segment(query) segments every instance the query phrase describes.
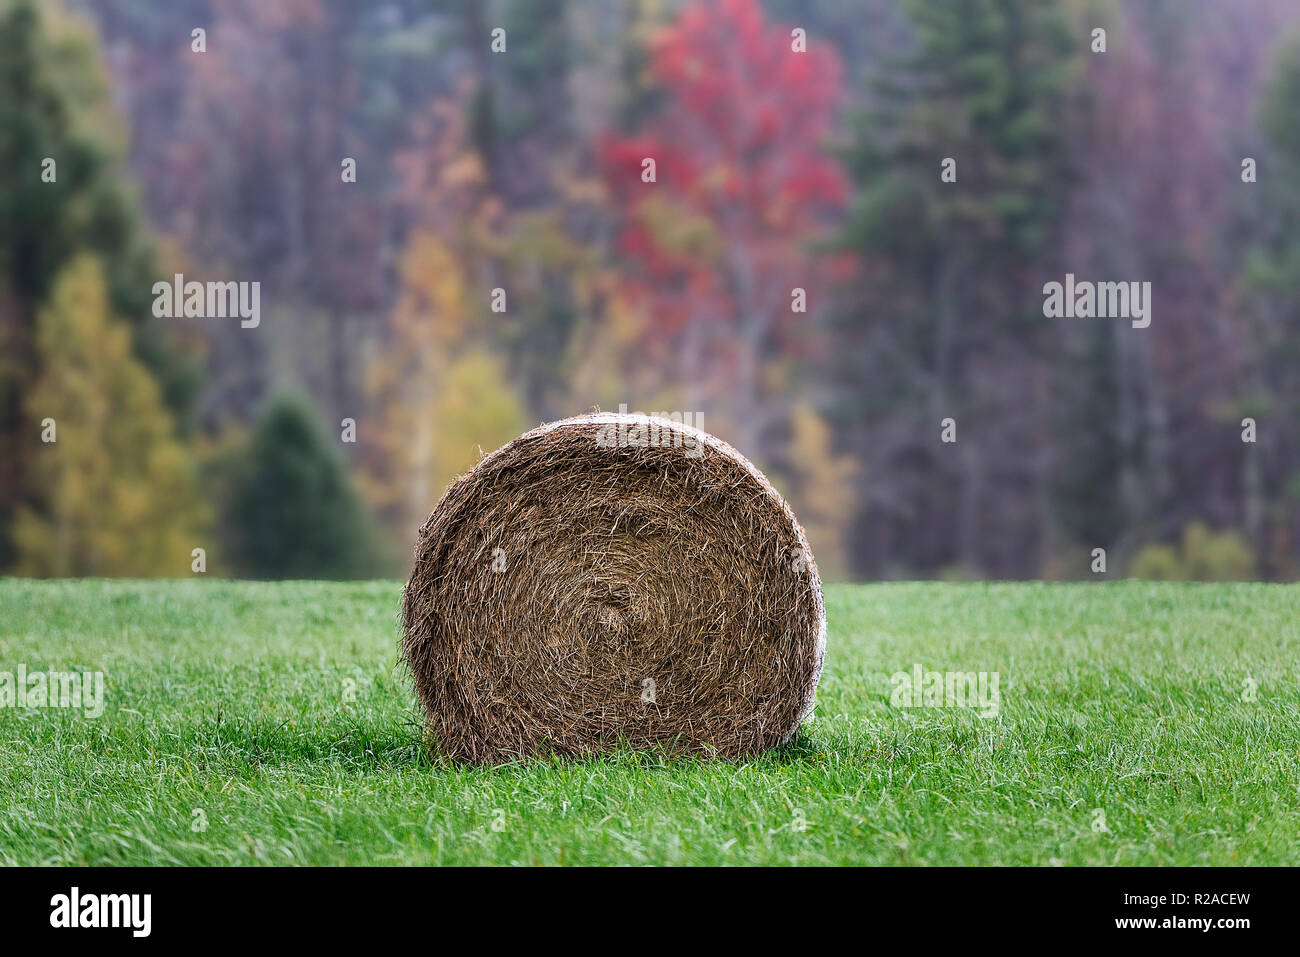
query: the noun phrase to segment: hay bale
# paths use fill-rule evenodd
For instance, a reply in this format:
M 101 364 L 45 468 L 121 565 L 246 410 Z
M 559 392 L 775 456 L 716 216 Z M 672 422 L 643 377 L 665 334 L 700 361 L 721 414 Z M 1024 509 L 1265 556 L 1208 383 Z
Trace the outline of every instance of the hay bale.
M 579 756 L 628 745 L 742 758 L 787 741 L 811 709 L 824 655 L 826 626 L 820 581 L 806 539 L 792 512 L 759 471 L 732 447 L 700 430 L 657 417 L 604 413 L 562 420 L 529 432 L 487 456 L 452 485 L 421 529 L 403 604 L 403 652 L 435 738 L 452 758 L 490 764 L 545 753 Z

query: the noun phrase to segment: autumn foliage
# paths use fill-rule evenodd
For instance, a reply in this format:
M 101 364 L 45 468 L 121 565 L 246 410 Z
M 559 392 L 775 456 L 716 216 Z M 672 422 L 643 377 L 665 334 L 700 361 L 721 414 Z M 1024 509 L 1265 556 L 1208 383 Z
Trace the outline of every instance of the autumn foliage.
M 759 306 L 766 313 L 787 312 L 791 287 L 807 276 L 800 243 L 818 231 L 826 212 L 845 201 L 848 188 L 838 165 L 825 151 L 839 89 L 841 66 L 830 44 L 809 41 L 806 52 L 796 52 L 791 29 L 766 22 L 755 0 L 722 0 L 689 8 L 653 42 L 650 66 L 654 80 L 670 93 L 670 103 L 642 130 L 602 141 L 600 151 L 606 178 L 616 202 L 625 212 L 618 248 L 641 266 L 636 285 L 653 300 L 657 332 L 676 333 L 699 315 L 728 327 L 752 321 L 743 311 Z M 644 158 L 655 159 L 657 183 L 643 183 L 641 174 Z

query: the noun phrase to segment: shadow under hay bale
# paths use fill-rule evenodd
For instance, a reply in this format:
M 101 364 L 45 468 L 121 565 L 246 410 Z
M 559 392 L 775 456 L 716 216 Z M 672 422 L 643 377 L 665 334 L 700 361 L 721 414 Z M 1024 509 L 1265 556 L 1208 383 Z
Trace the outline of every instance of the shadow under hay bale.
M 451 486 L 419 533 L 412 575 L 405 589 L 403 653 L 438 744 L 454 759 L 490 764 L 539 754 L 588 755 L 627 745 L 739 758 L 785 743 L 811 709 L 826 645 L 821 584 L 806 539 L 792 512 L 757 469 L 730 446 L 702 431 L 663 419 L 623 414 L 598 414 L 562 420 L 532 431 L 494 452 Z

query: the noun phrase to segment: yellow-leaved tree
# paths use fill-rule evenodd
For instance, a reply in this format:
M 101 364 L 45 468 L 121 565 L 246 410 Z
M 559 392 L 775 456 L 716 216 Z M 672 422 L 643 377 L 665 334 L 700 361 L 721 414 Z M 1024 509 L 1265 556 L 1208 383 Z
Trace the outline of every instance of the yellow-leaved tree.
M 192 549 L 204 546 L 208 514 L 199 492 L 196 464 L 187 449 L 179 442 L 156 381 L 133 355 L 129 329 L 111 314 L 102 267 L 93 255 L 80 255 L 57 275 L 48 301 L 37 317 L 35 346 L 41 373 L 23 403 L 32 441 L 37 447 L 25 503 L 18 511 L 14 531 L 19 557 L 18 574 L 35 576 L 179 576 L 191 573 Z
M 829 581 L 846 580 L 849 572 L 849 518 L 855 513 L 858 466 L 850 456 L 835 455 L 832 429 L 812 407 L 800 403 L 791 412 L 791 433 L 788 454 L 791 485 L 789 500 L 805 530 L 822 578 Z
M 449 483 L 476 463 L 481 448 L 486 453 L 519 434 L 527 422 L 502 364 L 481 346 L 469 331 L 474 310 L 467 300 L 464 263 L 451 247 L 434 233 L 419 230 L 411 240 L 402 264 L 402 291 L 391 318 L 391 342 L 372 359 L 366 388 L 376 413 L 376 422 L 368 429 L 361 486 L 364 495 L 401 541 L 409 543 Z
M 462 99 L 437 100 L 415 121 L 417 145 L 394 160 L 412 202 L 413 227 L 400 265 L 400 289 L 383 345 L 372 355 L 367 370 L 368 425 L 362 435 L 361 492 L 398 540 L 408 545 L 451 481 L 475 465 L 480 449 L 487 453 L 517 435 L 528 425 L 517 391 L 504 365 L 492 352 L 489 324 L 506 321 L 502 313 L 492 311 L 493 281 L 489 282 L 491 252 L 497 244 L 492 226 L 500 208 L 491 195 L 485 167 L 470 143 Z

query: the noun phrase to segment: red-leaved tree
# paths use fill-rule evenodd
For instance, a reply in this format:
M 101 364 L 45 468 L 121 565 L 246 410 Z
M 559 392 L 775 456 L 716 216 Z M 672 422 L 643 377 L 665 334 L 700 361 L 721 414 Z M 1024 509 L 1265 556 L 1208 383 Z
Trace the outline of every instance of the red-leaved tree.
M 767 23 L 756 0 L 712 0 L 689 7 L 651 44 L 650 67 L 654 81 L 667 93 L 661 110 L 638 131 L 600 143 L 604 172 L 621 217 L 619 249 L 628 261 L 625 293 L 649 308 L 651 335 L 668 338 L 679 356 L 678 379 L 688 400 L 725 410 L 733 438 L 752 453 L 767 449 L 766 432 L 786 411 L 764 384 L 765 362 L 802 351 L 808 320 L 826 287 L 826 261 L 815 258 L 809 246 L 847 194 L 845 180 L 825 144 L 838 93 L 840 64 L 830 44 L 802 38 L 802 31 Z M 795 288 L 806 290 L 807 312 L 796 311 Z M 648 182 L 646 159 L 654 159 L 654 182 Z

